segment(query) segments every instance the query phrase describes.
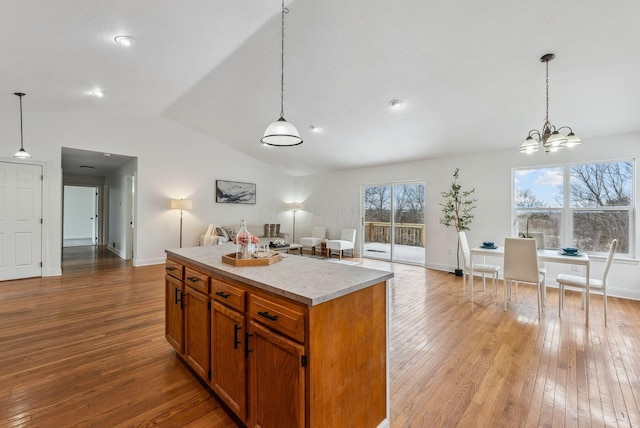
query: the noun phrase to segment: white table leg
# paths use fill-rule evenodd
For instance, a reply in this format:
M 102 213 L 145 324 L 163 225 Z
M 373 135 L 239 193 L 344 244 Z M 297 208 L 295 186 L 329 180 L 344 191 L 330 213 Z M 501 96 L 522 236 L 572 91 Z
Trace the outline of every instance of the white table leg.
M 469 280 L 470 286 L 470 301 L 473 302 L 474 300 L 474 281 L 473 262 L 473 256 L 471 256 L 470 269 L 470 276 Z
M 586 289 L 585 302 L 586 306 L 585 311 L 585 325 L 588 326 L 589 324 L 589 320 L 590 298 L 590 263 L 586 263 Z

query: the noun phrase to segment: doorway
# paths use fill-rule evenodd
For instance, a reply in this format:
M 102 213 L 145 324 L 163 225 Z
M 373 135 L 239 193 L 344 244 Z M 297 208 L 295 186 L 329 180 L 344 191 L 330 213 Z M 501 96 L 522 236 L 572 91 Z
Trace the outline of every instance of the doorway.
M 393 183 L 377 185 L 366 185 L 362 187 L 363 225 L 363 257 L 410 264 L 425 265 L 425 219 L 424 215 L 425 199 L 425 182 L 408 182 L 406 183 Z
M 88 245 L 100 245 L 100 219 L 103 217 L 99 214 L 101 206 L 100 188 L 96 186 L 85 186 L 65 185 L 63 199 L 63 247 L 81 246 Z

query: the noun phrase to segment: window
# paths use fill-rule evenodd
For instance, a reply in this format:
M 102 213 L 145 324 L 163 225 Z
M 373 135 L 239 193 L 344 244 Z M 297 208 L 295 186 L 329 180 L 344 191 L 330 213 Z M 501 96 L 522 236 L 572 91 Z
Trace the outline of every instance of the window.
M 634 212 L 633 188 L 634 178 L 634 160 L 597 163 L 571 164 L 560 166 L 513 170 L 513 205 L 514 231 L 518 236 L 538 234 L 544 234 L 544 248 L 559 248 L 563 246 L 575 246 L 591 253 L 606 253 L 612 239 L 617 238 L 619 243 L 617 252 L 631 256 Z

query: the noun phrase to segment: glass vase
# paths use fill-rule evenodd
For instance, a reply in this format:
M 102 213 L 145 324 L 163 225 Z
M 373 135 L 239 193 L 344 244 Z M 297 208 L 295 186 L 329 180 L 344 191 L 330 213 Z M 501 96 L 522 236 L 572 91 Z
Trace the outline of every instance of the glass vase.
M 246 226 L 246 220 L 242 218 L 240 228 L 236 236 L 236 259 L 251 259 L 253 251 L 252 237 Z

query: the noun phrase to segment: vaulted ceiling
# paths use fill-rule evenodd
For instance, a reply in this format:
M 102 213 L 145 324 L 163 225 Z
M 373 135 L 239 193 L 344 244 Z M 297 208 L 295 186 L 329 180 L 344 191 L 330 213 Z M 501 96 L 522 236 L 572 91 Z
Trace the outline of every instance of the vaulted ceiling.
M 0 58 L 0 110 L 17 111 L 16 91 L 26 92 L 23 111 L 160 114 L 295 175 L 509 148 L 516 150 L 531 128 L 541 128 L 545 115 L 545 67 L 538 59 L 547 51 L 557 55 L 550 65 L 550 121 L 557 126 L 569 124 L 586 145 L 591 137 L 640 131 L 640 48 L 640 1 L 564 0 L 479 2 L 475 0 L 429 1 L 423 0 L 287 1 L 285 36 L 285 118 L 297 126 L 305 142 L 301 146 L 280 148 L 260 145 L 260 139 L 267 125 L 278 118 L 280 110 L 280 2 L 275 0 L 110 0 L 4 0 L 0 15 Z M 130 35 L 135 41 L 128 49 L 113 42 L 115 35 Z M 390 109 L 392 98 L 404 101 L 401 109 Z M 104 90 L 103 99 L 89 95 L 94 88 Z

